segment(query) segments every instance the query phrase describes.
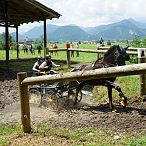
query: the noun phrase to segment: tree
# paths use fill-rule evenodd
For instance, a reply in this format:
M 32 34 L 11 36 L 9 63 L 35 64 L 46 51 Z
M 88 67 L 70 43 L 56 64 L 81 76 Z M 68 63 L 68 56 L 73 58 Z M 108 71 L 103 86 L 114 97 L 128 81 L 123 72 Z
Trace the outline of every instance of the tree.
M 139 36 L 135 36 L 135 37 L 132 42 L 132 46 L 137 47 L 141 47 L 141 40 Z
M 143 46 L 146 47 L 146 36 L 143 41 Z
M 109 39 L 107 42 L 108 47 L 109 46 L 111 46 L 111 41 Z

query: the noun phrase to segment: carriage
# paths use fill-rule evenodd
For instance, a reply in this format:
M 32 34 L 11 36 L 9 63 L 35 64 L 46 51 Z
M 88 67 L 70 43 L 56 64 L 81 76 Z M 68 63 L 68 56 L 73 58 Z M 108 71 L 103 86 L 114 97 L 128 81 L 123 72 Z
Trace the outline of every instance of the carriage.
M 29 88 L 29 93 L 30 103 L 35 103 L 41 105 L 39 106 L 52 107 L 58 109 L 59 109 L 65 106 L 66 107 L 67 107 L 74 103 L 73 102 L 75 98 L 76 94 L 76 91 L 80 83 L 77 81 L 76 80 L 73 84 L 65 82 L 66 83 L 61 82 L 57 83 L 42 84 L 38 85 L 34 85 L 30 87 Z M 82 91 L 80 91 L 77 97 L 77 103 L 79 103 L 82 99 Z M 49 74 L 49 76 L 54 76 L 54 74 Z

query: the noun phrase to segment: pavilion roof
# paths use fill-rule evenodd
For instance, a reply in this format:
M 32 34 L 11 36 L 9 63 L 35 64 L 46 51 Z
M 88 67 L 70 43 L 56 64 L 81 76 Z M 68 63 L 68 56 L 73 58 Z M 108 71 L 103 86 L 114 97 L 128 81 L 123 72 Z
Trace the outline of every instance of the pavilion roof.
M 37 21 L 42 21 L 46 19 L 59 18 L 61 15 L 57 12 L 52 9 L 47 7 L 44 5 L 40 3 L 35 0 L 0 0 L 0 26 L 5 25 L 5 20 L 7 15 L 8 25 L 11 26 L 19 26 L 20 24 L 32 22 Z

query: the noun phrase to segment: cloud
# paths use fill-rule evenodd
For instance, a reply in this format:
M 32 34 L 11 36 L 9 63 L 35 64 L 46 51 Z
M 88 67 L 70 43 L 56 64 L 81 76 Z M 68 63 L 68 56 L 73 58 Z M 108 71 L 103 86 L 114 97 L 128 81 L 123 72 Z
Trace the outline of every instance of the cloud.
M 82 26 L 94 26 L 116 22 L 117 22 L 124 19 L 132 18 L 138 21 L 145 22 L 146 22 L 145 12 L 146 8 L 146 0 L 135 0 L 137 1 L 129 0 L 36 0 L 38 1 L 50 8 L 51 8 L 56 11 L 62 15 L 59 19 L 55 19 L 49 20 L 46 22 L 53 24 L 59 25 L 63 25 L 74 24 Z M 19 28 L 20 32 L 25 31 L 32 28 L 32 27 L 41 25 L 44 23 L 40 22 L 42 23 L 30 23 L 27 25 L 23 25 Z
M 61 25 L 68 24 L 74 24 L 86 26 L 95 26 L 119 21 L 120 20 L 129 18 L 133 18 L 137 20 L 146 21 L 145 14 L 146 5 L 145 4 L 146 0 L 138 0 L 134 2 L 133 0 L 101 0 L 87 0 L 89 1 L 83 0 L 38 0 L 49 7 L 53 8 L 53 9 L 63 15 L 57 20 L 53 20 L 51 23 L 55 22 Z

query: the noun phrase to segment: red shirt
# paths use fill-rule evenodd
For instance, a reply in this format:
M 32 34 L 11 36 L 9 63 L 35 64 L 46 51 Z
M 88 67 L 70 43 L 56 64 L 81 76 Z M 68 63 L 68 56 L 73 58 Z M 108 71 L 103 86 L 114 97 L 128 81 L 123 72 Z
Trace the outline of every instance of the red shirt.
M 68 42 L 66 45 L 67 50 L 69 47 L 70 49 L 70 44 Z

